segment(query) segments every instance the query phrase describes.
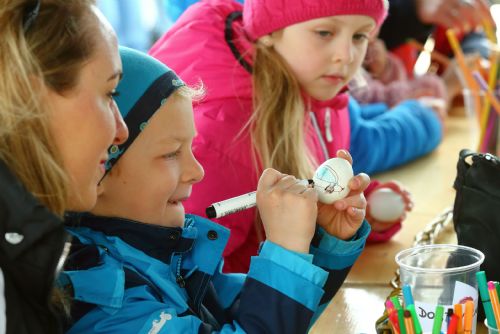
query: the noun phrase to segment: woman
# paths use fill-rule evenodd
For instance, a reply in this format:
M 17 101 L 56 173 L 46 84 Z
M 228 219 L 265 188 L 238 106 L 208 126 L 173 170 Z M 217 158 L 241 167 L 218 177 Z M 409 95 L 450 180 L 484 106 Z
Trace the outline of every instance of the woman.
M 108 145 L 125 141 L 128 132 L 112 98 L 121 75 L 121 64 L 114 32 L 95 8 L 92 0 L 46 0 L 42 1 L 4 0 L 0 10 L 0 71 L 3 77 L 0 83 L 0 208 L 0 230 L 4 237 L 1 242 L 0 265 L 5 284 L 6 322 L 7 333 L 56 333 L 61 331 L 53 306 L 65 304 L 53 301 L 57 296 L 52 289 L 57 272 L 64 259 L 61 255 L 67 238 L 60 220 L 65 210 L 82 211 L 92 209 L 97 197 L 97 183 L 103 177 Z

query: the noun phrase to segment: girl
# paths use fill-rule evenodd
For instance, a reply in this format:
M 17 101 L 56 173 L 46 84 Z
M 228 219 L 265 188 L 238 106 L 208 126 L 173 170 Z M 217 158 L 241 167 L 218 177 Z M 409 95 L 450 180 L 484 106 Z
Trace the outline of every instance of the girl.
M 192 90 L 186 87 L 171 70 L 151 57 L 129 49 L 121 49 L 124 77 L 118 87 L 120 94 L 117 101 L 131 134 L 126 143 L 110 149 L 114 153 L 108 162 L 108 172 L 100 185 L 98 201 L 91 214 L 75 217 L 75 225 L 68 229 L 74 237 L 74 243 L 62 279 L 74 298 L 72 323 L 67 333 L 306 333 L 310 324 L 331 299 L 342 283 L 351 265 L 362 250 L 370 227 L 363 220 L 366 204 L 362 192 L 370 181 L 366 174 L 357 175 L 350 181 L 351 191 L 348 197 L 342 200 L 343 210 L 330 209 L 330 219 L 322 221 L 316 233 L 317 197 L 313 190 L 299 184 L 295 178 L 270 169 L 264 171 L 258 183 L 257 204 L 267 237 L 260 250 L 260 254 L 252 259 L 248 275 L 221 273 L 222 253 L 230 234 L 226 228 L 197 216 L 184 214 L 183 202 L 189 198 L 192 186 L 203 178 L 203 169 L 194 157 L 191 146 L 195 133 L 191 102 Z M 351 159 L 346 151 L 341 157 Z
M 206 169 L 206 178 L 195 187 L 197 191 L 186 204 L 188 211 L 200 214 L 212 203 L 255 190 L 259 174 L 264 168 L 271 167 L 300 178 L 309 178 L 319 163 L 334 156 L 338 149 L 356 149 L 354 170 L 365 171 L 364 166 L 371 164 L 370 171 L 393 167 L 427 152 L 437 145 L 440 136 L 427 136 L 431 132 L 441 133 L 439 120 L 431 109 L 423 108 L 415 101 L 408 102 L 399 111 L 368 120 L 357 109 L 350 113 L 347 108 L 349 98 L 344 92 L 346 86 L 358 71 L 364 58 L 369 36 L 382 23 L 387 11 L 387 2 L 382 0 L 329 0 L 305 1 L 246 0 L 243 7 L 234 1 L 204 0 L 190 6 L 174 25 L 150 50 L 150 54 L 173 67 L 190 84 L 195 84 L 201 80 L 206 87 L 207 97 L 195 107 L 195 122 L 199 133 L 193 145 L 195 154 Z M 263 236 L 254 210 L 248 210 L 216 220 L 234 232 L 225 253 L 227 271 L 246 272 L 250 257 L 255 254 Z M 378 240 L 386 240 L 400 229 L 400 223 L 380 224 L 369 220 L 375 230 L 382 232 L 375 235 Z M 327 215 L 331 207 L 320 205 L 318 221 Z M 409 195 L 398 188 L 410 209 Z
M 107 147 L 112 143 L 120 143 L 127 137 L 127 131 L 114 103 L 113 94 L 121 74 L 121 65 L 114 33 L 88 0 L 53 0 L 41 1 L 5 0 L 0 8 L 0 70 L 2 77 L 0 89 L 0 226 L 2 237 L 0 256 L 0 266 L 5 285 L 6 319 L 6 333 L 58 333 L 61 329 L 49 303 L 54 279 L 61 263 L 64 244 L 67 239 L 61 219 L 65 210 L 89 210 L 95 203 L 97 196 L 97 184 L 103 175 L 103 164 L 107 158 Z

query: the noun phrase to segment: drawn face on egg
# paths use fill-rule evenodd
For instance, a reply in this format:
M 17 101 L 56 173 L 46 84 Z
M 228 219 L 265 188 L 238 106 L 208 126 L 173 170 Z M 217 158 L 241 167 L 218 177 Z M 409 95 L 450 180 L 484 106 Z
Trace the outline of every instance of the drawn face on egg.
M 333 158 L 326 161 L 318 167 L 313 178 L 315 188 L 318 194 L 319 200 L 323 203 L 330 204 L 347 196 L 350 191 L 348 184 L 353 175 L 352 167 L 347 160 L 340 158 Z

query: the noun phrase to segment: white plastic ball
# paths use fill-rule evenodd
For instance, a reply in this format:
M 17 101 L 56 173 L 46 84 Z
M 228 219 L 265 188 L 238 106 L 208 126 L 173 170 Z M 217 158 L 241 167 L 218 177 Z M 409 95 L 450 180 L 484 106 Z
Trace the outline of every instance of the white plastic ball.
M 347 160 L 340 158 L 333 158 L 326 161 L 318 167 L 313 177 L 314 185 L 318 195 L 319 201 L 326 204 L 330 204 L 347 196 L 350 191 L 348 184 L 354 174 L 351 164 Z

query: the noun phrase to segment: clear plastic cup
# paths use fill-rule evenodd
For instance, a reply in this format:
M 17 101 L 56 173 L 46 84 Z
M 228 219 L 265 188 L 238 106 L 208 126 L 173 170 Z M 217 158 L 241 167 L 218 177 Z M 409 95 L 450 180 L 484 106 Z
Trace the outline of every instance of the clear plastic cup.
M 432 331 L 433 323 L 437 304 L 443 306 L 446 314 L 448 308 L 453 308 L 455 304 L 462 304 L 463 312 L 465 312 L 465 305 L 466 300 L 472 300 L 477 311 L 478 299 L 476 275 L 484 258 L 484 254 L 473 248 L 459 245 L 437 244 L 416 247 L 399 252 L 395 257 L 400 269 L 400 280 L 402 285 L 408 284 L 411 288 L 417 314 L 419 318 L 423 331 Z M 475 311 L 473 319 L 473 332 L 475 332 L 477 312 Z M 446 322 L 444 320 L 442 330 L 446 333 Z
M 488 334 L 498 334 L 499 332 L 499 330 L 495 328 L 489 326 L 487 322 L 487 319 L 485 319 L 484 322 L 484 324 L 488 330 Z

